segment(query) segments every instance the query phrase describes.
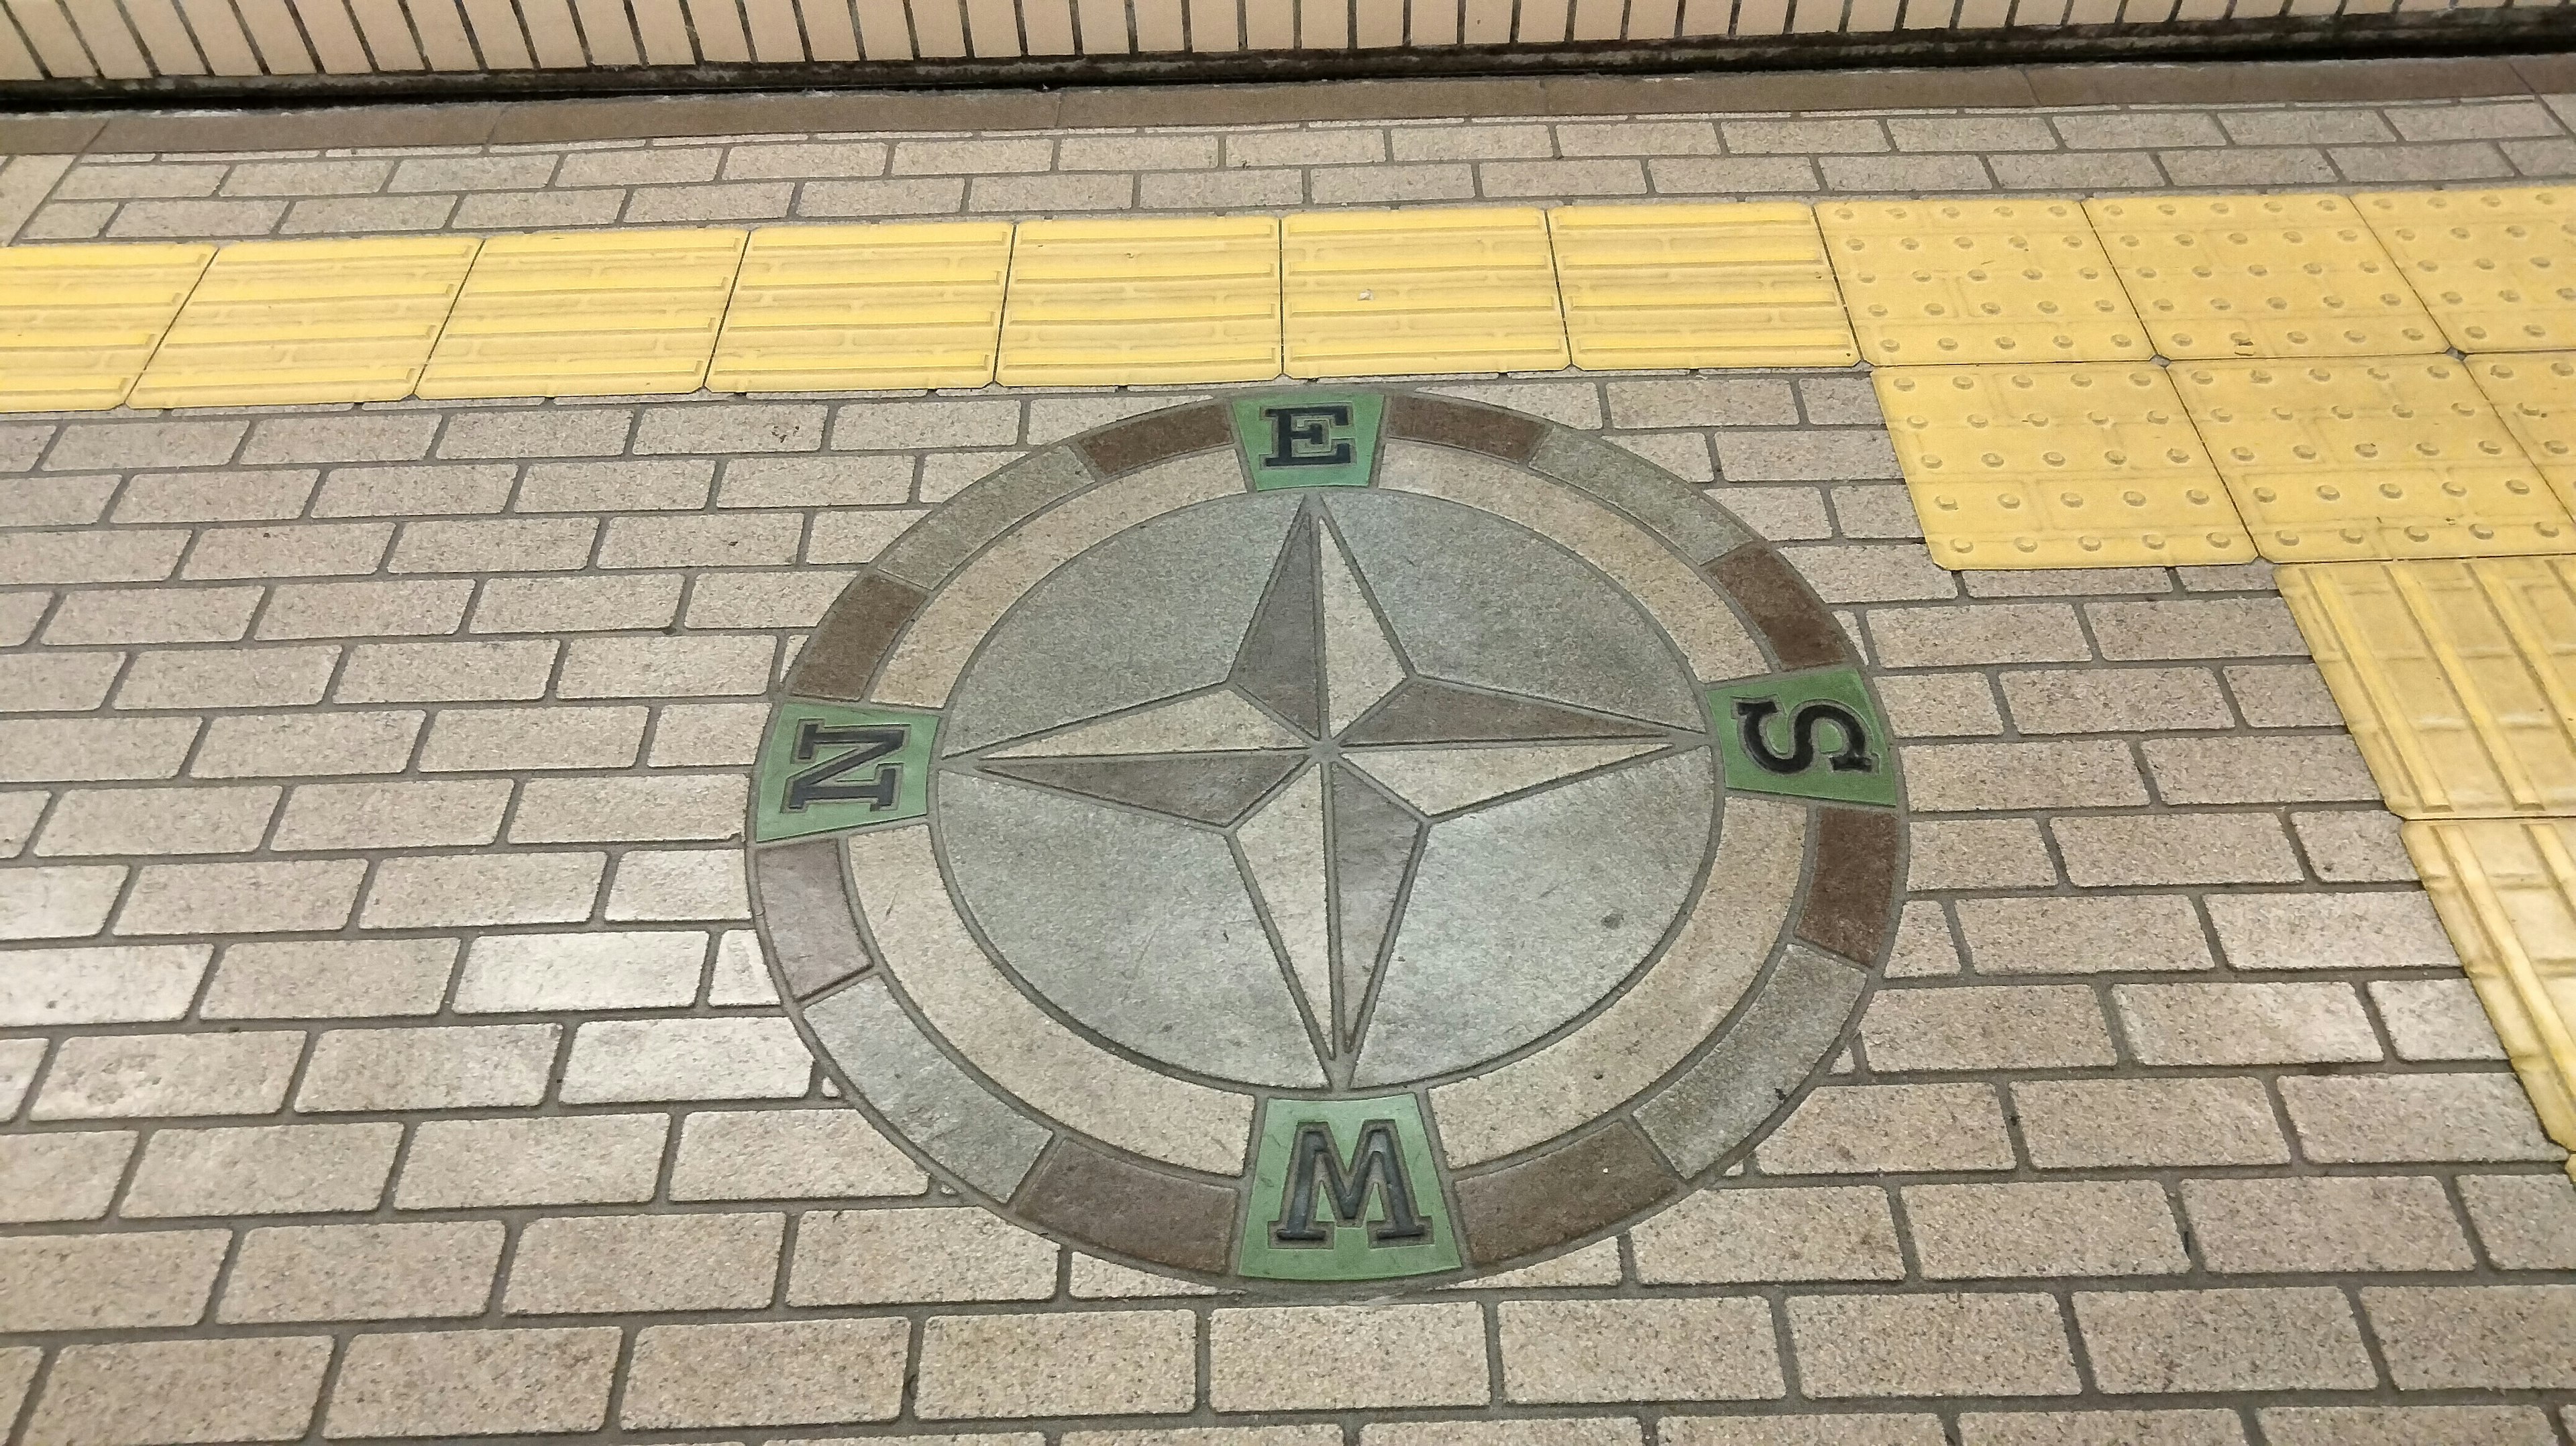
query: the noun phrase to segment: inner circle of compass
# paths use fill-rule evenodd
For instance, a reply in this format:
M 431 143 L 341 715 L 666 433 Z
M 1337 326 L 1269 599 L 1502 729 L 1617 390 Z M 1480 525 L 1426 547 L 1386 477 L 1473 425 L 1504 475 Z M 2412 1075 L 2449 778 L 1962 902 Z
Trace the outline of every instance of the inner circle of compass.
M 1506 519 L 1450 501 L 1375 489 L 1317 489 L 1224 497 L 1151 520 L 1080 556 L 1040 584 L 989 634 L 953 697 L 929 814 L 951 878 L 980 936 L 1029 989 L 1080 1027 L 1163 1065 L 1220 1082 L 1363 1094 L 1473 1068 L 1539 1038 L 1595 1004 L 1653 952 L 1698 884 L 1716 813 L 1717 780 L 1700 700 L 1682 657 L 1639 605 L 1573 553 Z
M 756 769 L 748 876 L 762 945 L 783 1001 L 845 1098 L 947 1185 L 1027 1227 L 1125 1263 L 1243 1288 L 1371 1290 L 1498 1271 L 1598 1240 L 1730 1169 L 1803 1098 L 1860 1013 L 1893 933 L 1905 864 L 1901 770 L 1875 691 L 1841 627 L 1780 554 L 1690 487 L 1613 445 L 1504 410 L 1405 391 L 1314 388 L 1178 405 L 1041 449 L 965 489 L 896 538 L 832 603 L 776 698 Z

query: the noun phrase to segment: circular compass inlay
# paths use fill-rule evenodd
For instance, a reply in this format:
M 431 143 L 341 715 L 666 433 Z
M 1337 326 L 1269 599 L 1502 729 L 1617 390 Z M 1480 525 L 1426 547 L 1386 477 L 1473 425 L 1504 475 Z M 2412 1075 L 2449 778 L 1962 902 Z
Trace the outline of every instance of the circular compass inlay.
M 1778 555 L 1686 485 L 1618 449 L 1516 414 L 1405 392 L 1314 390 L 1191 405 L 1117 424 L 1016 463 L 932 512 L 851 585 L 810 640 L 767 734 L 752 821 L 754 897 L 780 989 L 850 1096 L 948 1181 L 1022 1223 L 1132 1263 L 1236 1283 L 1309 1287 L 1488 1272 L 1581 1244 L 1658 1207 L 1741 1156 L 1841 1043 L 1892 932 L 1903 848 L 1897 761 L 1872 693 L 1839 628 Z

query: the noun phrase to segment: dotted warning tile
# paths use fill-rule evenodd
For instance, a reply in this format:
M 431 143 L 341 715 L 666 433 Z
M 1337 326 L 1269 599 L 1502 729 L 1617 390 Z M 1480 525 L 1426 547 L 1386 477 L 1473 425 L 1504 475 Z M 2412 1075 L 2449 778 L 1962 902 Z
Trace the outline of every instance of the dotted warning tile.
M 1865 357 L 1877 365 L 2144 359 L 2151 353 L 2144 331 L 2081 209 L 2073 201 L 2031 200 L 2007 202 L 1832 203 L 1816 211 Z
M 217 249 L 205 244 L 10 247 L 0 250 L 0 411 L 104 410 L 121 404 Z
M 2576 353 L 2472 356 L 2466 362 L 2472 380 L 2497 409 L 2505 424 L 2564 504 L 2576 512 Z
M 2471 352 L 2537 350 L 2576 345 L 2576 191 L 2526 188 L 2513 190 L 2377 193 L 2355 197 L 2360 211 L 2455 348 Z
M 1851 366 L 1860 358 L 1812 212 L 1796 203 L 1738 203 L 1711 205 L 1568 206 L 1550 211 L 1548 218 L 1573 365 L 1590 370 L 1719 367 Z
M 752 392 L 980 387 L 992 381 L 1013 227 L 1005 221 L 762 228 L 751 233 L 706 381 L 717 391 Z
M 2530 557 L 2343 564 L 2282 569 L 2279 585 L 2391 809 L 2411 819 L 2576 813 L 2576 557 Z
M 2178 360 L 2268 357 L 2339 357 L 2438 352 L 2445 346 L 2438 329 L 2350 201 L 2330 195 L 2094 199 L 2086 205 L 2161 354 Z
M 423 398 L 651 394 L 695 391 L 705 375 L 746 238 L 740 230 L 651 230 L 503 236 L 485 243 L 416 392 Z
M 1879 368 L 1873 381 L 1935 562 L 1954 569 L 2211 564 L 2250 561 L 2256 556 L 2250 538 L 2163 370 L 2146 363 Z
M 2549 1136 L 2560 1144 L 2576 1147 L 2576 821 L 2489 821 L 2408 823 L 2403 837 L 2435 907 Z
M 1441 209 L 1393 212 L 1312 212 L 1289 215 L 1283 223 L 1286 372 L 1294 377 L 1315 377 L 1549 370 L 1563 369 L 1569 361 L 1544 213 L 1535 209 Z
M 1266 381 L 1280 375 L 1280 252 L 1277 220 L 1268 216 L 1032 221 L 1021 224 L 1013 248 L 1009 296 L 1003 319 L 998 379 L 1005 385 L 1098 385 Z
M 2402 357 L 2322 363 L 2208 362 L 2174 366 L 2170 372 L 2263 557 L 2286 562 L 2551 552 L 2576 545 L 2576 526 L 2456 359 Z
M 129 398 L 134 407 L 162 407 L 380 401 L 409 397 L 450 313 L 480 243 L 473 236 L 239 242 L 224 248 L 205 273 Z

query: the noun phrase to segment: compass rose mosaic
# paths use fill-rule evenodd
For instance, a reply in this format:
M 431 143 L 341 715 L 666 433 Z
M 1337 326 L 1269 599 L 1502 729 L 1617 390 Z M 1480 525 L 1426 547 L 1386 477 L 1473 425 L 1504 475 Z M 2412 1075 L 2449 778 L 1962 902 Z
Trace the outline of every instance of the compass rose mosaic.
M 1133 1264 L 1233 1284 L 1307 1290 L 1491 1272 L 1582 1244 L 1656 1209 L 1741 1156 L 1834 1053 L 1873 981 L 1895 920 L 1903 849 L 1898 762 L 1871 688 L 1836 623 L 1778 554 L 1689 487 L 1619 449 L 1519 414 L 1406 392 L 1310 390 L 1186 406 L 1120 423 L 1016 462 L 930 513 L 848 588 L 810 639 L 772 715 L 755 792 L 751 878 L 782 995 L 849 1097 L 955 1186 L 1020 1223 Z

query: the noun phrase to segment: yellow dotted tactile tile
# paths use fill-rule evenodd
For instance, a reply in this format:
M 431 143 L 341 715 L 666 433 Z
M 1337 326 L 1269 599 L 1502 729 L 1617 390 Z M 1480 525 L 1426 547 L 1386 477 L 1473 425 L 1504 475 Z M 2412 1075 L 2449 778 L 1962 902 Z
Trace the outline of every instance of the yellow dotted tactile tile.
M 1285 371 L 1301 378 L 1563 369 L 1569 359 L 1545 217 L 1538 209 L 1441 208 L 1405 211 L 1296 213 L 1283 220 Z
M 1005 385 L 1098 385 L 1263 381 L 1281 374 L 1280 240 L 1275 218 L 1245 216 L 1031 221 L 1020 224 L 1012 254 L 1009 294 L 1003 315 L 998 379 Z
M 2408 819 L 2576 814 L 2576 557 L 2526 557 L 2339 564 L 2286 568 L 2277 573 L 2281 589 L 2389 807 Z
M 2247 196 L 2092 199 L 2087 208 L 2162 354 L 2175 360 L 2274 357 L 2343 357 L 2439 352 L 2445 344 L 2433 321 L 2350 201 L 2334 195 Z
M 208 244 L 154 244 L 0 248 L 0 411 L 105 410 L 122 403 L 217 249 Z
M 2256 555 L 2250 538 L 2163 369 L 2144 363 L 1878 368 L 1873 378 L 1907 484 L 1936 563 L 1953 569 L 2213 564 L 2251 561 Z
M 1876 365 L 2129 360 L 2151 355 L 2146 334 L 2080 207 L 2071 200 L 1827 203 L 1817 213 L 1864 357 Z
M 225 247 L 207 269 L 128 399 L 137 408 L 382 401 L 410 396 L 445 323 L 481 242 L 472 236 L 240 242 Z
M 2576 820 L 2486 821 L 2405 824 L 2403 838 L 2438 913 L 2550 1138 L 2576 1149 Z
M 946 222 L 762 228 L 751 233 L 706 379 L 710 389 L 737 392 L 853 390 L 982 386 L 992 382 L 1013 227 L 1007 222 Z
M 2284 562 L 2558 552 L 2576 544 L 2576 526 L 2467 375 L 2466 365 L 2448 357 L 2398 357 L 2307 362 L 2198 362 L 2174 365 L 2171 375 L 2264 558 Z
M 1732 203 L 1711 205 L 1589 205 L 1558 208 L 1547 213 L 1573 365 L 1588 370 L 1724 367 L 1848 367 L 1860 357 L 1812 211 L 1797 203 Z
M 2553 488 L 2562 504 L 2576 512 L 2576 353 L 2470 356 L 2466 363 L 2474 383 L 2495 406 L 2505 424 Z
M 416 391 L 422 398 L 651 394 L 695 391 L 704 378 L 746 238 L 741 230 L 648 230 L 516 235 L 493 238 L 484 244 Z
M 2376 193 L 2356 197 L 2359 209 L 2454 346 L 2465 352 L 2536 350 L 2576 345 L 2576 191 L 2541 189 Z

